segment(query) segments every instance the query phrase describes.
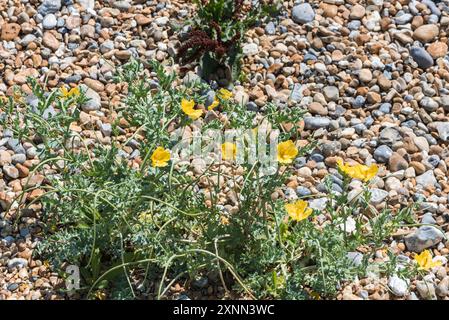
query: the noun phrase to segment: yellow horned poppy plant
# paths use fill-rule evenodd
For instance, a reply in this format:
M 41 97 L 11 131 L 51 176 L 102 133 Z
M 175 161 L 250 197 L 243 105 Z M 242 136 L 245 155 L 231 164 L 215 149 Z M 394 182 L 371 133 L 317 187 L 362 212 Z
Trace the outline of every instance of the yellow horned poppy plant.
M 440 266 L 441 265 L 441 261 L 434 261 L 432 260 L 432 256 L 429 250 L 425 250 L 418 255 L 416 255 L 414 259 L 417 263 L 420 269 L 424 270 L 428 270 L 434 267 Z
M 293 159 L 297 156 L 298 152 L 298 150 L 292 140 L 288 140 L 278 144 L 277 149 L 277 159 L 280 163 L 287 164 L 292 163 Z
M 212 110 L 218 106 L 219 105 L 219 101 L 216 99 L 208 106 L 208 110 Z
M 80 91 L 78 87 L 73 88 L 69 90 L 64 86 L 62 86 L 60 90 L 61 91 L 61 95 L 65 98 L 70 98 L 78 96 L 80 93 Z
M 24 102 L 23 97 L 21 93 L 22 92 L 16 91 L 15 91 L 13 95 L 13 98 L 14 102 L 18 103 L 22 103 Z
M 285 208 L 288 214 L 293 220 L 297 221 L 301 221 L 308 218 L 312 213 L 313 211 L 312 209 L 308 207 L 308 202 L 303 200 L 299 200 L 293 203 L 289 203 L 285 204 Z
M 218 91 L 218 95 L 221 99 L 225 100 L 229 100 L 233 95 L 229 90 L 223 88 Z
M 226 142 L 222 144 L 221 148 L 222 154 L 222 158 L 225 160 L 231 160 L 235 159 L 237 150 L 237 148 L 235 144 L 228 142 Z
M 347 163 L 343 163 L 340 159 L 337 162 L 339 170 L 345 174 L 346 175 L 352 178 L 361 180 L 366 182 L 370 180 L 375 177 L 378 171 L 378 167 L 375 163 L 370 166 L 363 165 L 359 164 L 352 166 Z
M 199 118 L 202 114 L 202 110 L 194 109 L 195 103 L 193 100 L 190 100 L 182 99 L 181 104 L 181 108 L 185 114 L 189 116 L 191 119 L 195 120 Z
M 228 217 L 222 215 L 221 217 L 220 215 L 220 223 L 223 225 L 229 225 L 230 222 Z
M 159 146 L 156 149 L 153 153 L 151 157 L 153 167 L 163 167 L 167 166 L 171 156 L 169 150 L 164 149 L 164 148 Z

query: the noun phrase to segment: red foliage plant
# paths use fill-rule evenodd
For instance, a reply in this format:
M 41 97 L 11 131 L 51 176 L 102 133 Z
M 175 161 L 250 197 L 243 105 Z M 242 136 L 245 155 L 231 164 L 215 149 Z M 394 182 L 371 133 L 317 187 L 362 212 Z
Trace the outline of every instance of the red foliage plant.
M 179 49 L 178 52 L 179 57 L 186 63 L 193 61 L 197 59 L 202 55 L 207 52 L 215 53 L 218 58 L 220 58 L 225 55 L 235 42 L 235 41 L 241 37 L 240 33 L 237 33 L 233 38 L 228 41 L 222 41 L 221 36 L 221 29 L 219 25 L 213 20 L 210 24 L 212 28 L 216 31 L 217 36 L 216 40 L 212 39 L 210 35 L 203 30 L 195 29 L 191 30 L 188 35 L 188 38 Z M 188 54 L 189 49 L 192 49 L 190 54 Z
M 182 44 L 178 51 L 178 56 L 183 63 L 188 63 L 198 59 L 207 52 L 214 53 L 218 59 L 224 56 L 230 49 L 241 37 L 241 33 L 237 32 L 229 41 L 222 41 L 223 36 L 221 28 L 217 21 L 210 21 L 208 26 L 210 26 L 209 30 L 205 31 L 198 28 L 195 28 L 190 31 L 187 36 L 187 40 Z M 233 10 L 231 18 L 232 20 L 237 21 L 243 18 L 246 13 L 251 10 L 251 4 L 244 6 L 244 0 L 234 0 Z M 203 6 L 208 4 L 209 0 L 201 0 Z M 214 38 L 213 31 L 215 31 L 215 36 Z

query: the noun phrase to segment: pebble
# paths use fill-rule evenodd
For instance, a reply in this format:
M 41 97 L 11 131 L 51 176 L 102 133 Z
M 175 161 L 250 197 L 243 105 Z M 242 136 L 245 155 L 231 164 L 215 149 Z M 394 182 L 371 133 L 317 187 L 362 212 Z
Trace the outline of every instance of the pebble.
M 23 164 L 26 160 L 27 159 L 25 154 L 14 154 L 11 158 L 12 165 L 13 164 Z
M 265 28 L 265 32 L 269 35 L 274 35 L 276 32 L 276 27 L 274 23 L 270 21 L 266 26 Z
M 393 176 L 391 176 L 387 178 L 385 182 L 385 189 L 388 191 L 395 191 L 401 188 L 402 188 L 402 184 L 400 180 L 397 178 Z
M 326 204 L 328 200 L 327 198 L 315 198 L 317 199 L 310 200 L 309 203 L 309 207 L 316 210 L 320 211 L 325 209 L 326 205 Z
M 312 194 L 311 191 L 307 188 L 300 186 L 299 185 L 296 189 L 296 194 L 300 197 L 306 197 Z
M 149 25 L 152 21 L 153 20 L 149 17 L 142 14 L 137 14 L 134 18 L 136 21 L 138 25 L 144 26 Z
M 121 10 L 122 11 L 129 11 L 127 10 L 131 7 L 131 3 L 130 2 L 125 0 L 124 1 L 120 0 L 122 1 L 114 1 L 113 4 L 114 7 Z
M 413 47 L 410 49 L 410 53 L 414 60 L 418 65 L 420 68 L 425 69 L 430 68 L 434 63 L 432 56 L 424 49 L 420 47 Z
M 12 283 L 8 285 L 7 290 L 12 291 L 14 291 L 18 289 L 19 288 L 19 284 L 17 283 Z
M 40 6 L 39 5 L 38 11 L 42 16 L 46 16 L 47 14 L 54 13 L 58 12 L 61 8 L 62 4 L 61 5 L 61 0 L 44 0 Z
M 391 276 L 388 281 L 388 285 L 393 294 L 399 297 L 401 297 L 405 296 L 408 290 L 408 285 L 406 281 L 396 276 Z
M 339 98 L 339 91 L 337 87 L 333 86 L 325 86 L 323 90 L 324 97 L 325 97 L 327 101 L 337 101 Z
M 416 177 L 416 181 L 417 185 L 422 187 L 435 186 L 437 183 L 433 170 L 429 170 L 424 173 Z
M 432 282 L 426 281 L 417 281 L 416 285 L 417 291 L 418 289 L 419 294 L 423 299 L 428 300 L 436 300 L 436 297 L 435 286 Z
M 89 99 L 81 106 L 83 111 L 87 112 L 100 110 L 101 106 L 101 98 L 99 94 L 95 91 L 89 88 L 85 91 L 85 96 Z
M 404 239 L 408 250 L 419 253 L 424 250 L 433 246 L 441 242 L 445 235 L 437 228 L 433 226 L 422 226 L 413 233 L 405 237 Z
M 304 118 L 305 128 L 308 129 L 314 129 L 325 128 L 329 126 L 330 125 L 330 121 L 328 118 L 322 117 L 306 117 Z
M 373 154 L 374 159 L 378 162 L 385 163 L 387 163 L 392 155 L 393 155 L 393 150 L 392 152 L 391 148 L 386 145 L 380 145 L 380 146 L 376 148 Z
M 59 48 L 60 44 L 60 43 L 57 39 L 53 34 L 53 33 L 47 31 L 44 34 L 42 42 L 44 46 L 45 46 L 53 51 L 55 51 Z
M 102 125 L 101 123 L 101 128 L 100 128 L 102 133 L 103 133 L 104 136 L 111 136 L 112 132 L 112 128 L 111 124 L 107 123 L 103 123 Z
M 5 165 L 4 167 L 3 165 L 3 171 L 5 175 L 11 179 L 15 179 L 19 178 L 19 170 L 14 166 L 9 165 Z
M 448 52 L 448 45 L 445 43 L 440 41 L 436 41 L 436 42 L 431 43 L 426 49 L 428 53 L 432 56 L 433 59 L 435 59 L 446 56 Z
M 328 114 L 328 110 L 321 104 L 317 102 L 312 102 L 309 106 L 309 110 L 312 114 L 316 114 L 324 116 Z
M 258 45 L 254 43 L 251 43 L 244 45 L 242 49 L 243 50 L 243 54 L 246 56 L 256 55 L 259 51 Z
M 313 9 L 309 3 L 303 3 L 293 7 L 292 12 L 292 18 L 294 22 L 302 24 L 311 22 L 313 21 L 315 17 L 315 13 Z
M 330 141 L 332 142 L 327 142 L 322 144 L 320 148 L 321 148 L 321 153 L 326 157 L 330 157 L 336 155 L 341 149 L 341 143 L 338 141 Z
M 435 111 L 438 109 L 439 105 L 436 101 L 429 97 L 424 97 L 420 102 L 420 104 L 426 111 L 431 112 Z
M 165 17 L 159 17 L 154 20 L 154 21 L 157 25 L 161 27 L 166 25 L 169 21 L 169 18 L 164 16 Z
M 45 29 L 52 29 L 56 27 L 57 23 L 57 19 L 55 15 L 53 14 L 49 14 L 45 16 L 43 22 L 42 20 L 42 24 L 44 28 Z
M 444 141 L 448 141 L 449 139 L 449 123 L 445 122 L 434 122 L 434 126 L 436 127 L 438 134 L 439 138 Z
M 435 291 L 438 296 L 443 298 L 449 295 L 449 277 L 447 276 L 445 276 L 436 287 L 436 289 Z
M 401 140 L 402 138 L 400 134 L 397 129 L 389 127 L 387 127 L 381 131 L 379 137 L 379 142 L 386 145 L 392 145 L 397 142 Z
M 26 47 L 27 46 L 31 43 L 35 41 L 36 41 L 36 36 L 32 35 L 33 34 L 28 34 L 21 38 L 19 42 L 21 45 Z
M 390 171 L 392 172 L 396 172 L 402 170 L 404 170 L 408 168 L 408 163 L 399 153 L 395 152 L 390 156 L 390 157 L 388 161 Z
M 406 13 L 399 15 L 394 18 L 394 22 L 399 25 L 403 25 L 408 23 L 412 20 L 414 16 L 413 15 L 408 13 Z
M 358 20 L 362 19 L 365 15 L 366 11 L 365 7 L 359 4 L 356 4 L 352 6 L 349 16 L 349 18 L 354 20 Z
M 386 198 L 387 198 L 389 194 L 390 193 L 382 189 L 374 188 L 370 190 L 371 192 L 371 196 L 370 201 L 373 205 L 377 205 L 383 203 Z
M 84 81 L 85 84 L 91 89 L 96 92 L 100 92 L 104 91 L 105 87 L 100 81 L 93 79 L 89 78 L 85 78 Z
M 15 39 L 19 34 L 21 30 L 21 28 L 19 24 L 15 23 L 6 23 L 2 25 L 1 26 L 0 40 L 11 41 Z
M 373 78 L 371 70 L 367 69 L 361 69 L 359 73 L 359 78 L 362 82 L 366 83 L 370 82 Z
M 10 153 L 4 150 L 0 150 L 0 166 L 2 166 L 2 167 L 6 165 L 11 164 L 12 160 L 12 157 Z
M 19 268 L 23 268 L 28 266 L 28 263 L 26 259 L 20 258 L 15 258 L 8 260 L 7 267 L 10 269 Z
M 433 217 L 432 213 L 429 212 L 429 213 L 424 214 L 421 219 L 421 223 L 424 224 L 437 224 L 436 220 Z
M 431 24 L 427 24 L 429 25 L 423 25 L 419 27 L 415 30 L 413 34 L 413 38 L 423 43 L 425 43 L 430 42 L 436 38 L 439 32 L 439 29 L 437 25 Z

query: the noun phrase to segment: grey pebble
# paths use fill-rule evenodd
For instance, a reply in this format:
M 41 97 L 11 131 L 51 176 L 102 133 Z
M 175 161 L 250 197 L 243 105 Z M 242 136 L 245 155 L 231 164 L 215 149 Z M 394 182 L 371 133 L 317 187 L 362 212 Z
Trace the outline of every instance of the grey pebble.
M 418 65 L 420 68 L 425 69 L 429 68 L 429 67 L 433 66 L 434 62 L 433 58 L 430 55 L 424 48 L 418 47 L 413 47 L 410 49 L 410 53 L 414 60 Z
M 413 233 L 409 235 L 404 238 L 406 246 L 407 246 L 408 250 L 419 253 L 420 252 L 437 244 L 441 242 L 445 235 L 437 228 L 432 226 L 422 226 Z
M 374 159 L 379 162 L 383 163 L 387 163 L 389 159 L 392 155 L 393 154 L 393 150 L 389 147 L 386 145 L 381 145 L 377 148 L 376 148 L 373 154 Z
M 45 16 L 42 22 L 44 29 L 52 29 L 56 27 L 58 21 L 55 15 L 50 13 Z
M 23 268 L 28 266 L 28 263 L 26 259 L 22 258 L 12 258 L 14 259 L 10 259 L 7 263 L 7 267 L 10 269 L 13 269 L 17 267 L 19 268 Z
M 310 22 L 314 20 L 315 14 L 315 13 L 312 7 L 307 3 L 303 3 L 293 7 L 292 12 L 292 18 L 294 22 L 299 23 L 301 24 Z

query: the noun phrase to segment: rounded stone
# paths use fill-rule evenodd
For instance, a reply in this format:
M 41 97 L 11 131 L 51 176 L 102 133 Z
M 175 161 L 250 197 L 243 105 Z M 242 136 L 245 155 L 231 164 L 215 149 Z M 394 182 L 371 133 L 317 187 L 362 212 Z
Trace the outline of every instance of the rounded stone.
M 417 63 L 420 68 L 425 69 L 429 68 L 429 67 L 433 66 L 434 62 L 434 61 L 431 55 L 424 49 L 420 47 L 413 47 L 410 49 L 410 53 L 415 62 Z
M 373 79 L 371 70 L 369 69 L 361 69 L 359 73 L 359 79 L 363 82 L 365 83 L 369 82 Z
M 333 86 L 327 86 L 323 88 L 323 93 L 327 101 L 337 101 L 339 98 L 339 91 L 337 87 Z
M 15 39 L 19 34 L 21 30 L 21 28 L 19 24 L 15 23 L 6 23 L 1 26 L 0 40 L 10 41 Z
M 42 24 L 44 28 L 45 29 L 52 29 L 56 27 L 57 23 L 57 19 L 55 15 L 53 14 L 49 14 L 45 16 L 43 22 L 42 20 Z
M 406 246 L 407 246 L 408 250 L 419 253 L 424 250 L 433 246 L 441 242 L 445 235 L 437 228 L 432 226 L 422 226 L 413 233 L 409 235 L 404 238 Z
M 437 25 L 429 24 L 427 25 L 423 25 L 419 27 L 414 31 L 413 36 L 414 39 L 419 41 L 423 43 L 427 43 L 432 41 L 437 37 L 439 33 L 439 29 Z
M 308 23 L 314 20 L 315 14 L 315 13 L 312 7 L 307 3 L 303 3 L 293 7 L 292 12 L 292 18 L 294 22 L 299 23 Z
M 448 52 L 448 45 L 445 43 L 440 41 L 436 41 L 428 46 L 427 48 L 427 52 L 435 59 L 446 56 L 446 55 Z
M 388 285 L 391 290 L 393 294 L 399 297 L 403 297 L 407 292 L 408 288 L 408 285 L 406 281 L 396 276 L 393 276 L 389 278 Z
M 382 145 L 375 149 L 375 150 L 373 155 L 375 160 L 379 162 L 384 163 L 388 162 L 393 153 L 392 149 L 386 145 Z
M 350 13 L 349 18 L 354 20 L 358 20 L 362 19 L 365 15 L 366 11 L 365 7 L 359 4 L 355 4 L 351 9 Z

